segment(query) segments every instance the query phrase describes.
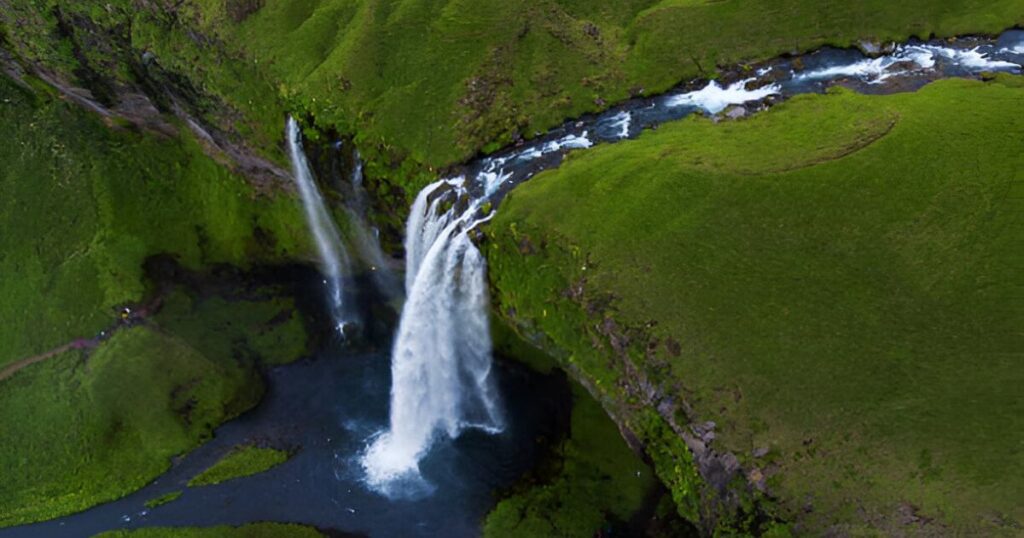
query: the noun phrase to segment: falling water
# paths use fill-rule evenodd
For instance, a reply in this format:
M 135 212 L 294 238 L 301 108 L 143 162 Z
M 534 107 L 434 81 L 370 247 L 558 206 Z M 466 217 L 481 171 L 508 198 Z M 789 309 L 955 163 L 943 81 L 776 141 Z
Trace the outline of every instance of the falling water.
M 388 495 L 403 494 L 391 486 L 419 476 L 419 461 L 440 433 L 454 439 L 464 428 L 477 428 L 496 433 L 503 427 L 496 390 L 491 376 L 491 353 L 485 261 L 467 234 L 477 224 L 478 202 L 468 202 L 460 180 L 443 180 L 425 188 L 415 200 L 407 226 L 407 299 L 393 351 L 390 429 L 377 437 L 366 453 L 363 461 L 369 484 Z
M 350 237 L 359 257 L 377 289 L 385 298 L 397 308 L 402 295 L 399 281 L 381 247 L 378 229 L 370 225 L 368 217 L 369 203 L 364 181 L 362 160 L 358 150 L 352 150 L 353 168 L 350 178 L 352 193 L 351 199 L 345 209 L 353 226 Z
M 287 123 L 287 138 L 293 173 L 302 201 L 308 224 L 313 234 L 319 255 L 321 268 L 328 291 L 328 303 L 337 330 L 343 337 L 345 328 L 355 321 L 354 316 L 349 310 L 346 299 L 343 281 L 345 276 L 350 273 L 350 261 L 341 241 L 339 233 L 329 213 L 313 176 L 302 146 L 301 131 L 298 123 L 290 116 Z

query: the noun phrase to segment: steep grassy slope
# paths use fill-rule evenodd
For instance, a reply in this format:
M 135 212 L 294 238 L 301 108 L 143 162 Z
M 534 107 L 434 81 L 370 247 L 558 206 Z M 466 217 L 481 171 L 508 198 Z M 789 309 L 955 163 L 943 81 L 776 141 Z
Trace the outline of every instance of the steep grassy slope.
M 626 523 L 640 510 L 657 483 L 649 466 L 632 452 L 611 420 L 607 417 L 599 404 L 577 384 L 572 385 L 572 412 L 568 435 L 533 473 L 531 477 L 498 503 L 483 523 L 483 536 L 490 538 L 514 536 L 524 538 L 542 538 L 554 536 L 590 538 L 615 524 Z M 526 353 L 535 358 L 541 354 L 531 349 Z
M 257 195 L 240 177 L 232 175 L 203 155 L 192 139 L 171 140 L 108 129 L 87 113 L 41 93 L 31 97 L 5 79 L 0 82 L 0 128 L 10 142 L 0 149 L 0 247 L 0 293 L 5 299 L 0 305 L 0 364 L 50 349 L 74 338 L 90 337 L 114 320 L 117 305 L 143 299 L 145 285 L 141 266 L 146 257 L 160 253 L 173 253 L 185 267 L 194 268 L 213 263 L 229 263 L 242 266 L 308 253 L 309 246 L 300 207 L 289 197 Z
M 34 95 L 0 79 L 0 130 L 8 141 L 0 150 L 0 337 L 0 365 L 7 365 L 82 338 L 95 350 L 69 351 L 29 366 L 0 381 L 0 468 L 0 526 L 60 515 L 113 499 L 141 486 L 168 467 L 171 457 L 191 448 L 208 436 L 214 426 L 256 404 L 263 386 L 254 369 L 259 356 L 270 362 L 288 362 L 305 353 L 306 332 L 291 300 L 268 288 L 261 297 L 193 298 L 181 291 L 165 296 L 162 311 L 144 322 L 146 327 L 120 328 L 110 340 L 101 343 L 91 338 L 114 324 L 119 305 L 143 300 L 149 291 L 143 273 L 143 260 L 154 254 L 171 254 L 186 268 L 197 269 L 216 262 L 241 266 L 305 255 L 309 248 L 297 202 L 282 196 L 257 196 L 247 184 L 203 155 L 194 141 L 158 138 L 108 129 L 90 114 L 40 92 Z
M 369 2 L 351 0 L 305 1 L 267 4 L 244 21 L 228 40 L 241 46 L 282 80 L 284 93 L 306 107 L 325 125 L 342 125 L 355 132 L 367 152 L 384 150 L 376 164 L 385 165 L 407 158 L 434 168 L 463 160 L 492 143 L 509 143 L 517 133 L 529 136 L 563 120 L 626 98 L 633 92 L 660 92 L 684 79 L 714 76 L 717 67 L 830 44 L 849 45 L 860 39 L 903 39 L 911 35 L 926 36 L 998 31 L 1024 21 L 1024 2 L 963 0 L 940 2 L 929 0 L 824 3 L 804 0 L 762 2 L 525 0 L 441 1 L 408 0 Z
M 630 141 L 572 156 L 561 169 L 540 175 L 514 192 L 491 226 L 487 250 L 498 311 L 528 334 L 540 333 L 605 400 L 608 408 L 650 444 L 660 476 L 674 489 L 683 514 L 711 516 L 707 489 L 702 506 L 692 504 L 693 463 L 677 436 L 669 434 L 666 422 L 715 422 L 714 450 L 733 452 L 745 466 L 746 481 L 764 486 L 779 499 L 768 512 L 795 522 L 805 532 L 1013 535 L 1024 521 L 1024 447 L 1021 281 L 1024 120 L 1024 91 L 1018 78 L 1004 77 L 998 82 L 943 81 L 911 94 L 867 98 L 846 92 L 798 98 L 748 120 L 715 124 L 703 118 L 688 119 Z
M 831 44 L 845 46 L 863 39 L 882 40 L 921 36 L 996 32 L 1024 21 L 1024 0 L 933 0 L 834 2 L 787 0 L 776 2 L 648 0 L 446 0 L 302 0 L 286 2 L 195 0 L 173 3 L 132 1 L 0 0 L 0 33 L 19 57 L 49 66 L 96 94 L 116 101 L 119 86 L 140 86 L 158 102 L 177 101 L 213 126 L 281 159 L 274 144 L 284 110 L 308 111 L 319 126 L 353 135 L 369 164 L 369 177 L 414 190 L 435 176 L 434 170 L 547 128 L 559 122 L 637 93 L 659 92 L 685 79 L 714 76 L 718 67 Z M 389 187 L 371 182 L 380 198 L 392 200 Z
M 85 363 L 78 352 L 67 353 L 30 368 L 0 385 L 0 412 L 5 426 L 0 434 L 0 460 L 4 468 L 4 479 L 0 485 L 0 526 L 38 520 L 80 510 L 97 503 L 116 498 L 142 486 L 167 468 L 171 457 L 190 449 L 208 436 L 212 427 L 254 405 L 263 389 L 253 372 L 236 363 L 213 361 L 177 339 L 144 327 L 118 333 Z

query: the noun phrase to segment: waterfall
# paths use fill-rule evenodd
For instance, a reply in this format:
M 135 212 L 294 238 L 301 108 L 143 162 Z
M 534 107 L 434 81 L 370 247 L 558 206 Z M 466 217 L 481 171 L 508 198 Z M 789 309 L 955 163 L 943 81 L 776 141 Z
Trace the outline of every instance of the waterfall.
M 355 316 L 351 313 L 346 299 L 343 280 L 350 272 L 350 261 L 341 241 L 339 233 L 317 186 L 302 146 L 300 126 L 293 118 L 289 117 L 287 124 L 287 133 L 288 147 L 293 169 L 293 173 L 302 201 L 308 224 L 313 234 L 320 259 L 321 270 L 325 277 L 325 284 L 328 290 L 328 304 L 336 328 L 343 337 L 345 328 L 355 321 Z
M 393 351 L 390 429 L 377 437 L 364 455 L 363 463 L 369 484 L 389 496 L 396 493 L 390 486 L 396 481 L 419 476 L 418 464 L 439 434 L 454 438 L 465 428 L 477 428 L 496 433 L 504 427 L 491 372 L 491 347 L 485 260 L 468 236 L 468 231 L 478 223 L 479 202 L 469 202 L 460 180 L 442 180 L 429 186 L 419 193 L 407 223 L 407 299 Z
M 375 286 L 382 295 L 397 308 L 401 298 L 400 284 L 381 248 L 378 230 L 368 224 L 368 196 L 363 183 L 363 163 L 358 150 L 353 150 L 353 168 L 350 178 L 352 196 L 349 205 L 345 208 L 352 226 L 351 238 L 360 258 L 371 277 Z

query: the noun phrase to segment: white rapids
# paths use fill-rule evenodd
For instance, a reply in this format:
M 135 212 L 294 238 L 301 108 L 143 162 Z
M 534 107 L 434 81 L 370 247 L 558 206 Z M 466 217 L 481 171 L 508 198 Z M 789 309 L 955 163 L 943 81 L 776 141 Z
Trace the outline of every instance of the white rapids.
M 750 90 L 746 89 L 747 84 L 757 79 L 751 78 L 736 82 L 726 87 L 722 87 L 715 81 L 711 81 L 702 89 L 678 95 L 668 98 L 666 102 L 667 106 L 693 106 L 701 109 L 711 114 L 716 114 L 731 105 L 742 104 L 755 101 L 759 101 L 767 97 L 781 93 L 781 87 L 775 83 Z

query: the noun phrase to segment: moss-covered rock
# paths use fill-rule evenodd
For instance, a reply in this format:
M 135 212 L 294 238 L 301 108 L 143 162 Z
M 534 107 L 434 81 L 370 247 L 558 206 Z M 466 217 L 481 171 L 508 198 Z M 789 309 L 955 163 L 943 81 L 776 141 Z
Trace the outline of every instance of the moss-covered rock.
M 570 536 L 591 537 L 606 531 L 626 533 L 627 523 L 634 519 L 661 490 L 651 469 L 622 437 L 615 423 L 606 415 L 598 402 L 578 384 L 571 382 L 571 413 L 565 438 L 546 440 L 550 445 L 540 464 L 509 491 L 487 517 L 483 526 L 483 535 L 489 537 L 519 536 L 526 537 Z M 494 328 L 496 349 L 504 356 L 514 358 L 543 373 L 552 372 L 559 364 L 539 350 L 522 341 L 504 325 L 496 324 Z
M 283 463 L 289 459 L 290 455 L 289 451 L 249 445 L 235 447 L 209 468 L 190 480 L 188 484 L 190 487 L 212 485 L 218 484 L 222 482 L 263 472 Z

